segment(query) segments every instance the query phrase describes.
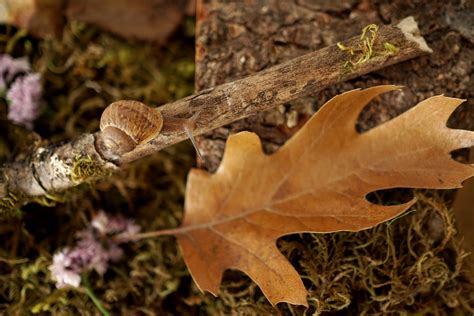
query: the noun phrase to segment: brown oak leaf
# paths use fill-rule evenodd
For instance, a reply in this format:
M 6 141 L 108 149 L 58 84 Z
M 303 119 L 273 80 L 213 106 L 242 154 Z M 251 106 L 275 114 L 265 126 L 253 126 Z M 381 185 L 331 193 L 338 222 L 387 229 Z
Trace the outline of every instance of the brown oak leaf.
M 400 187 L 411 188 L 437 188 L 444 189 L 460 187 L 462 181 L 474 175 L 474 166 L 460 163 L 451 159 L 450 152 L 456 149 L 473 146 L 474 132 L 446 128 L 446 120 L 464 100 L 440 96 L 431 97 L 403 114 L 362 134 L 356 133 L 355 124 L 362 107 L 380 94 L 399 88 L 395 86 L 379 86 L 363 90 L 354 90 L 335 97 L 328 102 L 275 154 L 267 155 L 263 153 L 260 140 L 255 133 L 243 132 L 229 137 L 222 162 L 215 175 L 201 170 L 192 170 L 188 176 L 185 206 L 185 217 L 181 227 L 175 230 L 186 264 L 199 288 L 217 295 L 224 269 L 237 269 L 247 273 L 273 305 L 279 302 L 307 305 L 307 293 L 299 274 L 277 248 L 276 241 L 279 237 L 295 233 L 310 232 L 324 233 L 342 231 L 360 231 L 391 219 L 408 209 L 415 201 L 393 206 L 374 205 L 366 199 L 367 194 L 377 190 Z

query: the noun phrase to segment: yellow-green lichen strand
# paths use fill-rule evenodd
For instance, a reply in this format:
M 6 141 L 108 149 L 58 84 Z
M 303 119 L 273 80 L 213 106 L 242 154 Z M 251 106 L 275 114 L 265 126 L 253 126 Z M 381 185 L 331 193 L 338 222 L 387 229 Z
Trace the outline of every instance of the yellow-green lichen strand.
M 347 46 L 338 41 L 337 46 L 341 51 L 345 51 L 349 54 L 349 58 L 343 65 L 343 69 L 351 69 L 354 67 L 365 63 L 376 56 L 383 56 L 394 55 L 399 52 L 399 48 L 389 42 L 384 42 L 383 45 L 376 45 L 376 41 L 379 29 L 378 25 L 370 24 L 363 28 L 357 45 L 353 46 Z
M 12 193 L 10 193 L 5 197 L 0 199 L 0 220 L 7 220 L 13 218 L 18 218 L 22 216 L 21 210 L 18 206 L 19 202 L 19 197 Z
M 95 179 L 108 174 L 108 173 L 101 165 L 96 162 L 88 155 L 87 156 L 77 155 L 74 159 L 73 165 L 71 169 L 70 177 L 72 181 L 77 183 L 84 182 Z

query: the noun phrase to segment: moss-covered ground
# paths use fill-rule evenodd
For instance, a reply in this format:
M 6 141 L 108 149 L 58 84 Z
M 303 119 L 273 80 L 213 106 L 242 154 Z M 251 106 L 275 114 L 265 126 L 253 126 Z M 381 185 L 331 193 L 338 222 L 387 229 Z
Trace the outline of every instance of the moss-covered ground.
M 177 145 L 125 167 L 121 172 L 99 182 L 80 186 L 56 198 L 27 205 L 0 222 L 0 314 L 11 315 L 43 314 L 64 315 L 101 315 L 88 289 L 112 315 L 141 315 L 308 314 L 319 313 L 351 315 L 390 313 L 405 315 L 465 315 L 474 313 L 474 284 L 467 272 L 467 256 L 457 235 L 451 207 L 454 191 L 432 191 L 373 194 L 374 202 L 393 203 L 413 193 L 419 200 L 409 212 L 390 222 L 360 233 L 304 234 L 279 239 L 279 247 L 299 271 L 310 294 L 308 309 L 280 303 L 275 309 L 268 303 L 257 286 L 241 273 L 234 271 L 227 272 L 218 298 L 200 292 L 190 277 L 173 237 L 149 239 L 127 245 L 125 259 L 110 267 L 103 278 L 92 272 L 83 278 L 87 287 L 57 290 L 47 268 L 56 250 L 74 243 L 74 232 L 83 229 L 93 214 L 100 210 L 133 218 L 146 231 L 178 226 L 182 217 L 186 173 L 195 164 L 194 149 L 188 143 Z M 165 47 L 126 41 L 80 23 L 68 24 L 61 38 L 40 40 L 31 38 L 21 31 L 0 25 L 0 53 L 8 53 L 16 57 L 27 56 L 36 71 L 42 73 L 44 92 L 44 108 L 33 129 L 44 139 L 54 142 L 69 140 L 84 132 L 97 131 L 100 113 L 110 102 L 120 99 L 135 99 L 155 106 L 192 94 L 193 89 L 194 61 L 193 21 L 189 19 Z M 0 163 L 19 156 L 37 137 L 22 131 L 13 135 L 5 120 L 6 104 L 0 100 L 2 123 L 0 141 Z

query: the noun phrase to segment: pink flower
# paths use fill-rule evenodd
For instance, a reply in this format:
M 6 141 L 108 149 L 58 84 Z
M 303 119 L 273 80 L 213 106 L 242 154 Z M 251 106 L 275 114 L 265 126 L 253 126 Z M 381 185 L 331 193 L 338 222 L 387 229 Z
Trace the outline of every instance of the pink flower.
M 81 270 L 78 264 L 74 262 L 71 252 L 67 247 L 65 249 L 57 253 L 53 257 L 53 264 L 48 267 L 51 272 L 52 278 L 56 283 L 56 288 L 61 288 L 65 287 L 69 285 L 74 287 L 78 287 L 80 283 L 81 279 L 80 274 Z
M 17 124 L 22 125 L 30 129 L 33 127 L 33 122 L 37 117 L 39 113 L 39 103 L 41 96 L 41 86 L 39 74 L 29 74 L 22 77 L 17 78 L 7 92 L 7 99 L 9 103 L 8 119 Z
M 8 55 L 0 55 L 0 96 L 6 97 L 9 104 L 8 115 L 8 119 L 16 124 L 24 126 L 29 129 L 33 129 L 33 122 L 37 117 L 39 113 L 39 103 L 41 96 L 41 86 L 39 74 L 31 73 L 31 68 L 27 58 L 19 58 L 15 59 Z
M 105 212 L 101 211 L 96 215 L 91 223 L 92 227 L 96 228 L 100 233 L 105 235 L 110 234 L 120 234 L 120 238 L 123 243 L 131 240 L 127 238 L 131 238 L 134 234 L 135 235 L 140 231 L 140 227 L 130 220 L 120 216 L 112 217 L 108 216 Z
M 22 73 L 27 73 L 31 71 L 30 65 L 26 58 L 19 58 L 15 59 L 8 55 L 0 55 L 0 92 L 6 90 L 7 84 L 14 80 L 15 76 Z
M 95 270 L 98 274 L 102 275 L 107 271 L 109 263 L 118 261 L 123 255 L 123 251 L 119 246 L 121 243 L 133 240 L 133 235 L 139 232 L 140 227 L 131 221 L 120 216 L 110 216 L 103 212 L 99 212 L 86 229 L 80 231 L 76 234 L 77 240 L 76 247 L 71 250 L 66 248 L 53 256 L 53 263 L 49 267 L 53 280 L 56 281 L 56 287 L 61 288 L 67 285 L 78 287 L 80 283 L 80 274 L 86 271 Z M 122 238 L 125 233 L 129 238 Z M 114 238 L 120 234 L 120 239 Z

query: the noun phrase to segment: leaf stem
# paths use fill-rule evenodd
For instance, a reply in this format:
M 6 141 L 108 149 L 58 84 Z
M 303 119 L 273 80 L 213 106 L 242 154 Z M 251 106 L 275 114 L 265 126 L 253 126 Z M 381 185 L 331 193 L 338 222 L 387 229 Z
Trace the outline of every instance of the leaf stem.
M 172 228 L 174 229 L 169 229 L 154 231 L 136 234 L 137 235 L 133 235 L 134 240 L 138 240 L 143 239 L 164 236 L 174 235 L 183 233 L 183 228 Z

